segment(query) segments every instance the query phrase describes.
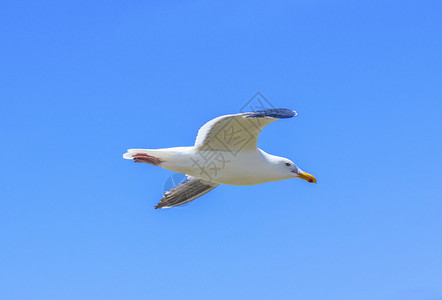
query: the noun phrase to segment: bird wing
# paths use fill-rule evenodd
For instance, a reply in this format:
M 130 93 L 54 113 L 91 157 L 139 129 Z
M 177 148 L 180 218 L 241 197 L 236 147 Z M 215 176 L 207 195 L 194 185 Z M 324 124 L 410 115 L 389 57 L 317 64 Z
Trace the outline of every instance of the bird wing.
M 257 148 L 257 141 L 260 131 L 267 125 L 281 118 L 290 118 L 296 116 L 296 112 L 288 109 L 268 109 L 259 111 L 220 116 L 208 122 L 200 128 L 195 143 L 195 147 L 199 150 L 216 150 L 227 151 L 235 154 L 244 150 L 252 150 Z
M 205 194 L 213 189 L 219 185 L 219 184 L 208 181 L 190 176 L 187 176 L 186 180 L 171 189 L 165 193 L 163 197 L 160 201 L 155 207 L 155 209 L 167 208 L 171 207 L 178 206 L 191 201 Z

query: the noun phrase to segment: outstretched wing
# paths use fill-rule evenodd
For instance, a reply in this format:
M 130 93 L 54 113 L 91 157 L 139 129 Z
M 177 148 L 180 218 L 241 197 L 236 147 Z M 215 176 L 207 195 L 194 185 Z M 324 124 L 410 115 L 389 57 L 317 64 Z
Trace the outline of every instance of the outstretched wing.
M 191 201 L 201 196 L 210 191 L 219 185 L 219 184 L 208 181 L 190 176 L 187 176 L 186 180 L 171 189 L 165 193 L 163 197 L 160 201 L 155 207 L 155 209 L 167 208 L 171 207 L 178 206 Z
M 269 109 L 259 111 L 220 116 L 210 121 L 200 128 L 194 145 L 200 150 L 215 150 L 228 151 L 232 153 L 237 153 L 244 150 L 252 150 L 257 148 L 257 141 L 260 131 L 267 125 L 281 118 L 290 118 L 296 116 L 296 112 L 288 109 Z

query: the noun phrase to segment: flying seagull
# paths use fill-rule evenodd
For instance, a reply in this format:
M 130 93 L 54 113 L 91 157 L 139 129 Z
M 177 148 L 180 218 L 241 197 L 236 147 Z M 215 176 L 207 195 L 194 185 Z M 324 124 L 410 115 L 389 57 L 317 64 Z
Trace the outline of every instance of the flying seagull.
M 292 178 L 300 178 L 312 183 L 316 183 L 315 177 L 303 171 L 289 159 L 272 155 L 265 152 L 257 147 L 257 141 L 260 131 L 267 125 L 279 119 L 292 118 L 298 114 L 294 111 L 287 109 L 267 109 L 258 111 L 220 116 L 210 121 L 200 128 L 194 146 L 186 147 L 177 147 L 158 149 L 130 149 L 122 157 L 126 159 L 130 159 L 138 163 L 146 163 L 176 172 L 186 174 L 185 180 L 165 193 L 163 197 L 155 207 L 157 209 L 173 207 L 189 202 L 205 194 L 221 184 L 236 185 L 253 185 Z

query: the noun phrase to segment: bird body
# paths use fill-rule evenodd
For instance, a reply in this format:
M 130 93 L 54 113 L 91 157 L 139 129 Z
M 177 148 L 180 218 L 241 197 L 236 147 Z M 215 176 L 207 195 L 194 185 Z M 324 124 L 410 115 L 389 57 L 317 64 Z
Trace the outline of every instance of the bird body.
M 253 185 L 292 178 L 299 178 L 316 183 L 316 179 L 296 166 L 291 160 L 266 153 L 257 147 L 257 141 L 260 131 L 267 125 L 278 119 L 296 117 L 296 112 L 286 109 L 269 109 L 260 111 L 221 116 L 214 119 L 205 124 L 199 131 L 194 146 L 157 149 L 130 149 L 122 157 L 126 159 L 132 159 L 136 162 L 151 164 L 169 170 L 187 175 L 187 179 L 166 193 L 155 208 L 163 208 L 176 206 L 196 199 L 221 184 L 234 185 Z
M 159 149 L 129 149 L 125 156 L 128 159 L 132 159 L 134 154 L 138 154 L 142 153 L 159 158 L 161 162 L 158 166 L 171 171 L 185 174 L 220 184 L 237 185 L 254 185 L 272 181 L 276 181 L 293 178 L 293 174 L 286 172 L 281 172 L 278 163 L 286 159 L 269 154 L 258 148 L 254 150 L 245 151 L 241 152 L 234 156 L 229 151 L 212 150 L 211 156 L 217 156 L 217 159 L 208 164 L 199 164 L 197 160 L 202 160 L 206 156 L 208 151 L 200 150 L 194 146 L 189 147 L 178 147 Z

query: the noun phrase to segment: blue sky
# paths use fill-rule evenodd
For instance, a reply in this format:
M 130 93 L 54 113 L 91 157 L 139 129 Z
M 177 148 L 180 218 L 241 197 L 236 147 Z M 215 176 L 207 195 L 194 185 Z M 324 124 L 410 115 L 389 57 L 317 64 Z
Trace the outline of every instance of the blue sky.
M 391 299 L 442 300 L 442 202 L 441 173 L 442 47 L 441 1 L 299 1 L 260 2 L 134 1 L 1 1 L 0 6 L 0 117 L 1 121 L 0 226 L 0 298 L 5 299 Z M 299 117 L 273 123 L 262 131 L 258 145 L 267 152 L 290 158 L 304 170 L 317 176 L 318 185 L 295 179 L 248 187 L 222 186 L 181 209 L 154 210 L 170 171 L 121 159 L 126 148 L 155 148 L 192 145 L 199 127 L 216 116 L 237 112 L 258 90 L 275 106 L 297 110 Z

